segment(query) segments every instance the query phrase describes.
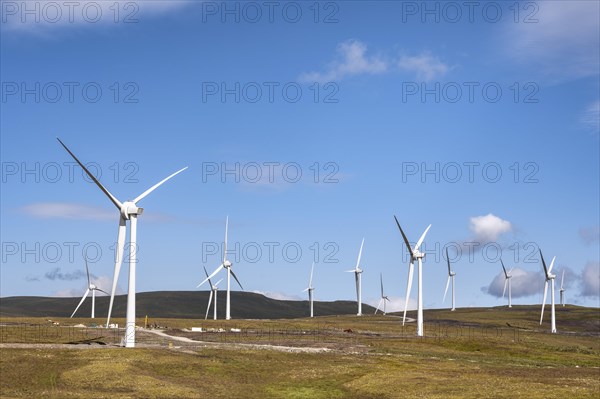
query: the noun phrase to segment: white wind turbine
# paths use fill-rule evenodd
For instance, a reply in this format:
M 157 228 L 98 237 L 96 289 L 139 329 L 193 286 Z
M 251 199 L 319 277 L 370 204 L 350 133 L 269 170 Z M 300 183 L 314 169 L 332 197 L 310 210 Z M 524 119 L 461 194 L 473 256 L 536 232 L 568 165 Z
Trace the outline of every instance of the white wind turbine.
M 136 256 L 137 246 L 137 217 L 143 213 L 143 208 L 138 207 L 136 204 L 165 182 L 188 168 L 183 168 L 167 177 L 144 192 L 134 199 L 121 202 L 108 191 L 97 179 L 78 159 L 67 147 L 61 140 L 57 138 L 60 143 L 116 207 L 120 213 L 116 255 L 113 282 L 106 326 L 108 328 L 110 320 L 115 293 L 123 257 L 125 243 L 126 225 L 128 219 L 130 224 L 129 277 L 126 320 L 125 343 L 125 347 L 135 347 L 135 310 L 136 299 L 135 295 L 136 291 L 135 281 L 137 260 Z
M 313 298 L 313 294 L 314 288 L 312 285 L 313 276 L 314 268 L 314 261 L 312 264 L 308 287 L 301 292 L 308 292 L 309 299 L 310 313 L 310 318 L 314 317 Z
M 347 272 L 355 273 L 355 279 L 357 299 L 358 311 L 357 316 L 362 316 L 362 300 L 361 293 L 362 295 L 361 288 L 361 278 L 363 270 L 359 268 L 364 243 L 364 239 L 363 237 L 361 244 L 355 269 L 349 270 Z
M 226 222 L 223 261 L 219 267 L 209 276 L 205 280 L 201 282 L 198 286 L 199 287 L 211 278 L 215 276 L 223 268 L 227 269 L 227 283 L 226 306 L 226 320 L 231 320 L 230 311 L 230 279 L 232 275 L 242 290 L 244 289 L 232 269 L 232 263 L 227 260 L 227 248 L 228 226 L 228 217 L 227 215 Z
M 554 281 L 556 276 L 551 273 L 556 257 L 553 257 L 549 268 L 547 268 L 541 251 L 540 249 L 540 255 L 545 274 L 545 279 L 544 292 L 542 306 L 541 316 L 540 321 L 540 325 L 542 324 L 544 313 L 544 309 L 547 295 L 548 283 L 551 282 L 551 333 L 556 333 L 555 312 L 554 287 Z
M 446 250 L 446 254 L 448 270 L 448 277 L 444 295 L 443 299 L 443 303 L 445 302 L 445 298 L 449 287 L 450 281 L 452 281 L 452 306 L 451 311 L 455 311 L 455 277 L 456 273 L 455 272 L 451 270 L 451 268 L 447 247 Z
M 376 314 L 380 307 L 383 305 L 383 315 L 386 315 L 386 301 L 390 301 L 388 297 L 384 294 L 383 282 L 382 278 L 382 274 L 380 274 L 381 297 L 374 314 Z
M 512 294 L 511 285 L 512 271 L 512 267 L 511 270 L 507 272 L 507 271 L 503 262 L 501 258 L 500 260 L 503 270 L 505 277 L 505 282 L 503 291 L 503 295 L 502 297 L 504 298 L 506 291 L 508 285 L 508 308 L 512 308 Z
M 414 266 L 414 260 L 418 259 L 418 301 L 417 310 L 418 314 L 417 319 L 417 336 L 423 336 L 423 311 L 422 288 L 422 260 L 426 255 L 418 250 L 423 242 L 426 235 L 432 224 L 428 226 L 416 244 L 414 248 L 411 248 L 410 244 L 399 223 L 396 216 L 393 216 L 400 231 L 411 256 L 409 266 L 409 270 L 407 287 L 405 309 L 404 307 L 403 326 L 406 318 L 406 313 L 411 289 Z
M 565 290 L 564 287 L 564 281 L 565 269 L 563 269 L 562 273 L 560 289 L 559 291 L 560 297 L 560 303 L 563 307 L 565 306 L 564 295 Z
M 211 303 L 214 293 L 214 304 L 213 319 L 217 321 L 217 297 L 218 285 L 222 280 L 222 279 L 217 282 L 218 283 L 213 284 L 209 277 L 205 267 L 204 268 L 205 274 L 207 277 L 211 288 L 205 317 L 205 321 L 207 319 L 210 308 Z
M 88 286 L 81 300 L 71 316 L 71 319 L 77 311 L 91 291 L 92 295 L 92 299 L 91 318 L 94 319 L 95 317 L 95 291 L 99 291 L 109 295 L 108 293 L 101 289 L 91 282 L 88 266 L 87 257 L 84 256 L 86 269 Z

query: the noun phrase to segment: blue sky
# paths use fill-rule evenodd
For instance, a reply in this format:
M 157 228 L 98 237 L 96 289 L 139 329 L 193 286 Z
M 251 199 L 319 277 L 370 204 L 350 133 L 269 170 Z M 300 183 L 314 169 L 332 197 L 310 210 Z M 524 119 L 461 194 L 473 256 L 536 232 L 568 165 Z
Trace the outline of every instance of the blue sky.
M 230 257 L 244 288 L 278 298 L 303 298 L 312 261 L 316 261 L 314 284 L 316 300 L 354 299 L 354 279 L 343 271 L 353 268 L 363 236 L 363 300 L 378 303 L 379 273 L 383 273 L 386 294 L 393 299 L 391 309 L 403 307 L 407 275 L 407 253 L 393 219 L 395 213 L 413 243 L 431 222 L 432 227 L 424 243 L 424 303 L 427 308 L 440 307 L 447 275 L 443 251 L 448 246 L 457 276 L 457 307 L 504 305 L 498 248 L 507 267 L 514 267 L 513 304 L 540 303 L 544 281 L 537 251 L 541 247 L 547 262 L 556 255 L 555 273 L 564 271 L 567 302 L 598 307 L 600 278 L 599 247 L 599 4 L 591 1 L 485 2 L 471 11 L 459 2 L 332 2 L 301 2 L 247 3 L 187 2 L 77 2 L 70 11 L 62 3 L 22 2 L 2 1 L 1 56 L 2 253 L 0 295 L 80 296 L 85 289 L 82 252 L 89 247 L 90 267 L 100 288 L 110 288 L 118 214 L 103 193 L 85 178 L 55 138 L 59 136 L 119 200 L 131 199 L 184 165 L 190 167 L 139 203 L 146 210 L 139 220 L 138 291 L 194 290 L 203 277 L 202 267 L 217 268 L 220 256 L 212 249 L 223 241 L 225 217 L 230 217 Z M 121 293 L 127 286 L 125 263 L 119 282 Z

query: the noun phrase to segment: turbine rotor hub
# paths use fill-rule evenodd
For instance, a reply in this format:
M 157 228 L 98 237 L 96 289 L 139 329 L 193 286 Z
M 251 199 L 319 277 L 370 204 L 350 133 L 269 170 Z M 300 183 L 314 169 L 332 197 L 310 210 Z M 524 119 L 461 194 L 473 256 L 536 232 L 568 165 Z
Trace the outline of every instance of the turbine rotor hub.
M 128 220 L 130 219 L 130 215 L 141 215 L 143 212 L 143 208 L 137 207 L 137 205 L 133 202 L 131 201 L 127 201 L 122 204 L 121 210 L 121 214 L 123 218 Z

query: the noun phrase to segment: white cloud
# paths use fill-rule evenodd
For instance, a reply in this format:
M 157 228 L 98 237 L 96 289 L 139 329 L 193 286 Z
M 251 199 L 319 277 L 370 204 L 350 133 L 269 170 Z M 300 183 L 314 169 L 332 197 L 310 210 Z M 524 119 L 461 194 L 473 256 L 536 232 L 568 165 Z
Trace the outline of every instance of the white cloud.
M 263 295 L 269 298 L 277 300 L 292 300 L 296 301 L 300 300 L 304 300 L 306 298 L 302 298 L 296 295 L 288 295 L 284 293 L 279 292 L 261 291 L 255 290 L 251 292 L 258 294 Z
M 469 228 L 475 235 L 476 240 L 482 242 L 491 242 L 496 240 L 499 236 L 512 230 L 512 225 L 511 223 L 496 216 L 491 213 L 484 216 L 479 216 L 471 217 Z
M 417 79 L 424 81 L 430 81 L 446 74 L 449 69 L 448 66 L 432 55 L 428 51 L 416 56 L 402 56 L 398 62 L 399 69 L 416 73 Z
M 83 220 L 106 221 L 108 220 L 116 222 L 118 219 L 118 214 L 116 209 L 109 206 L 105 207 L 98 207 L 75 203 L 57 202 L 44 202 L 29 204 L 18 209 L 30 217 L 42 219 L 48 219 L 52 218 L 78 220 Z M 173 217 L 155 212 L 142 215 L 145 221 L 160 222 L 174 221 Z
M 113 220 L 117 219 L 116 212 L 110 209 L 90 206 L 74 203 L 63 203 L 59 202 L 55 203 L 45 202 L 47 203 L 35 203 L 23 206 L 20 210 L 29 216 L 42 219 L 55 218 L 81 220 Z
M 336 50 L 337 60 L 329 64 L 324 72 L 311 72 L 302 74 L 299 79 L 305 82 L 321 82 L 338 81 L 347 77 L 365 74 L 374 75 L 396 70 L 414 73 L 417 79 L 427 81 L 445 75 L 450 68 L 438 58 L 427 52 L 412 56 L 404 55 L 398 59 L 386 58 L 380 55 L 368 55 L 368 48 L 366 44 L 358 40 L 349 40 L 338 45 Z
M 524 297 L 539 294 L 543 290 L 544 276 L 542 272 L 529 272 L 519 268 L 514 268 L 512 272 L 511 284 L 512 298 Z M 504 273 L 499 265 L 500 270 L 499 274 L 496 275 L 487 287 L 482 287 L 482 292 L 489 294 L 498 298 L 502 297 L 505 281 Z M 506 298 L 508 294 L 508 288 L 505 297 Z
M 582 272 L 581 277 L 581 295 L 588 297 L 600 297 L 600 262 L 594 261 L 589 261 L 585 266 Z
M 63 28 L 85 27 L 89 28 L 108 27 L 120 27 L 143 22 L 147 19 L 181 8 L 191 3 L 186 0 L 158 1 L 150 0 L 116 0 L 112 1 L 84 0 L 73 2 L 25 0 L 11 2 L 3 1 L 1 6 L 2 18 L 1 29 L 6 32 L 17 33 L 30 33 L 42 35 L 50 35 L 50 32 Z
M 600 47 L 599 23 L 600 1 L 573 1 L 539 1 L 535 3 L 540 10 L 532 17 L 538 20 L 533 23 L 511 23 L 508 31 L 509 35 L 505 40 L 509 47 L 510 54 L 520 63 L 533 66 L 539 73 L 558 81 L 570 80 L 590 76 L 597 76 L 600 65 L 599 61 Z
M 361 74 L 378 74 L 386 71 L 388 67 L 387 62 L 378 56 L 366 57 L 367 49 L 367 45 L 357 40 L 349 40 L 338 45 L 336 51 L 339 59 L 329 64 L 326 72 L 313 72 L 302 74 L 300 80 L 308 82 L 325 82 L 341 80 L 343 77 Z
M 404 311 L 406 301 L 405 297 L 399 297 L 389 296 L 390 301 L 386 305 L 386 313 Z M 407 307 L 408 311 L 417 310 L 417 302 L 414 298 L 409 298 L 408 306 Z M 379 303 L 380 299 L 376 299 L 370 300 L 366 303 L 376 308 Z
M 581 123 L 584 127 L 597 135 L 600 135 L 600 100 L 598 100 L 590 104 L 589 104 L 582 114 L 580 120 Z
M 591 245 L 600 243 L 600 225 L 594 225 L 596 226 L 582 227 L 579 229 L 579 233 L 580 237 L 586 245 Z

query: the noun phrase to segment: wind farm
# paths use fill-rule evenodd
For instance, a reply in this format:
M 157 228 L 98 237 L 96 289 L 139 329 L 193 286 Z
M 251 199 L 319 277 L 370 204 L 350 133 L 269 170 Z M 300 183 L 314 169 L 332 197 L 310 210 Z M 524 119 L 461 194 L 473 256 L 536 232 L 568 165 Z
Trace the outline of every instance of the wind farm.
M 600 2 L 577 0 L 490 2 L 368 1 L 86 1 L 1 1 L 0 39 L 0 398 L 47 398 L 454 399 L 472 398 L 583 399 L 600 397 Z

